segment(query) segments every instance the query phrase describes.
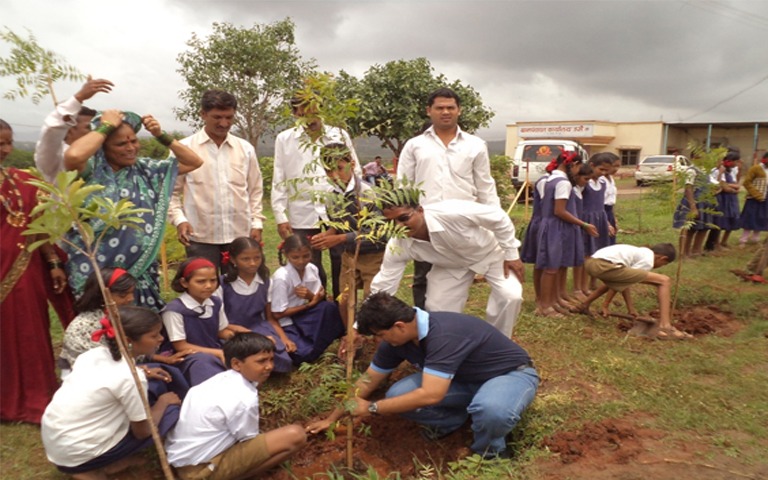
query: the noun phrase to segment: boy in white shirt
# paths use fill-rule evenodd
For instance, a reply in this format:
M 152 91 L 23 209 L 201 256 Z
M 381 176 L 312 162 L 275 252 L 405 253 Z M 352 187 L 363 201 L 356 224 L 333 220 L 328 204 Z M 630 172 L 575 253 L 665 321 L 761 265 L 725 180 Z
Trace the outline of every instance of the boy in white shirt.
M 609 291 L 621 292 L 626 302 L 628 311 L 631 315 L 635 314 L 629 291 L 630 286 L 640 283 L 656 286 L 660 315 L 658 325 L 653 325 L 647 328 L 643 335 L 652 335 L 659 339 L 668 339 L 681 340 L 694 338 L 690 334 L 680 331 L 671 325 L 671 281 L 668 276 L 651 272 L 652 269 L 659 268 L 672 262 L 676 257 L 675 247 L 669 243 L 660 243 L 647 248 L 623 244 L 617 244 L 597 250 L 592 257 L 586 260 L 584 267 L 587 273 L 603 282 L 580 306 L 579 311 L 591 316 L 589 308 L 591 303 Z
M 190 389 L 183 403 L 179 421 L 167 438 L 165 444 L 169 461 L 182 480 L 202 479 L 215 480 L 229 480 L 251 478 L 276 466 L 298 451 L 306 442 L 306 434 L 300 425 L 291 425 L 263 433 L 259 431 L 258 386 L 266 381 L 273 369 L 274 343 L 260 333 L 237 333 L 223 347 L 226 364 L 229 369 Z

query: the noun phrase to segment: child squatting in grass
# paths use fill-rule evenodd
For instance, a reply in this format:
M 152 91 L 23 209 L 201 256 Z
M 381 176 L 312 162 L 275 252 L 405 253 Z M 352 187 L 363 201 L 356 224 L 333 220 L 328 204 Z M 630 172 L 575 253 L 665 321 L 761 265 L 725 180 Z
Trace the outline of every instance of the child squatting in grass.
M 623 244 L 612 245 L 598 250 L 585 263 L 585 270 L 590 275 L 605 283 L 589 295 L 579 308 L 581 312 L 591 316 L 589 308 L 591 303 L 609 291 L 613 290 L 608 300 L 617 292 L 621 292 L 625 300 L 629 314 L 636 315 L 628 288 L 635 284 L 642 283 L 656 286 L 660 315 L 658 325 L 651 326 L 642 334 L 661 339 L 675 339 L 680 340 L 694 338 L 690 334 L 680 331 L 671 325 L 671 281 L 668 276 L 649 271 L 661 267 L 673 262 L 676 257 L 675 247 L 669 243 L 660 243 L 647 248 Z

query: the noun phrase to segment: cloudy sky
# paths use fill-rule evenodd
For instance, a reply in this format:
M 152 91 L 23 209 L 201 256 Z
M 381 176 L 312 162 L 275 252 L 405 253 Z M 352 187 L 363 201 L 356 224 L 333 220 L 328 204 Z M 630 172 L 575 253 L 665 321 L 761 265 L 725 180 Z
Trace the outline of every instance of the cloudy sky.
M 30 29 L 42 46 L 53 50 L 84 72 L 116 82 L 112 94 L 95 96 L 88 104 L 98 109 L 115 107 L 155 115 L 167 130 L 190 131 L 188 126 L 175 120 L 171 108 L 181 105 L 176 95 L 184 86 L 175 60 L 195 31 L 201 38 L 210 34 L 212 22 L 228 22 L 245 27 L 291 17 L 296 25 L 297 46 L 305 58 L 314 58 L 321 70 L 336 72 L 342 69 L 360 77 L 372 64 L 426 56 L 438 72 L 472 85 L 496 114 L 491 127 L 478 133 L 488 140 L 503 140 L 505 125 L 519 121 L 556 120 L 665 121 L 768 121 L 768 2 L 763 0 L 563 1 L 404 0 L 388 1 L 135 0 L 124 2 L 81 0 L 3 0 L 0 25 L 23 35 Z M 48 99 L 36 107 L 29 99 L 10 101 L 0 98 L 0 116 L 15 127 L 17 140 L 35 140 L 42 119 L 53 106 Z M 73 94 L 80 85 L 63 81 L 55 87 L 60 98 Z M 0 78 L 0 92 L 13 87 L 13 78 Z M 0 56 L 7 58 L 10 46 L 0 41 Z

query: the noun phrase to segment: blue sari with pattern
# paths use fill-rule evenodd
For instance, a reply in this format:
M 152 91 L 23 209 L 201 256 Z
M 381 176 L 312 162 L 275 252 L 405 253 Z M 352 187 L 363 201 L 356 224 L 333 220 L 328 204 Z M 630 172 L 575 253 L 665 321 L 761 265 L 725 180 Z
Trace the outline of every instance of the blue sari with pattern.
M 123 227 L 119 230 L 109 229 L 98 248 L 96 259 L 100 267 L 122 267 L 137 279 L 136 300 L 138 305 L 160 310 L 164 305 L 160 295 L 157 255 L 163 240 L 167 213 L 173 187 L 178 171 L 178 163 L 174 157 L 163 160 L 138 157 L 134 165 L 114 171 L 104 156 L 103 150 L 99 150 L 88 162 L 86 168 L 81 174 L 87 185 L 101 185 L 106 187 L 93 195 L 109 198 L 115 202 L 127 197 L 137 208 L 147 208 L 150 212 L 139 215 L 144 221 L 138 229 Z M 66 249 L 69 256 L 67 267 L 69 282 L 76 296 L 81 296 L 85 281 L 93 269 L 88 257 L 67 245 Z M 66 235 L 66 240 L 82 247 L 82 238 L 77 230 L 73 229 Z M 106 227 L 99 220 L 90 222 L 97 237 Z

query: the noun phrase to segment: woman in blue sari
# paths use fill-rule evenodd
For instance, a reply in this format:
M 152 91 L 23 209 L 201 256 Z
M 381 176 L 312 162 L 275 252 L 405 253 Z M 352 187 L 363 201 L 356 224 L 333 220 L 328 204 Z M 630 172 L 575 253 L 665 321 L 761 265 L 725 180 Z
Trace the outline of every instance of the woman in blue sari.
M 99 247 L 96 260 L 100 267 L 109 266 L 124 268 L 137 279 L 136 292 L 137 304 L 157 310 L 162 308 L 156 257 L 163 239 L 168 206 L 176 176 L 196 169 L 204 162 L 197 154 L 162 131 L 159 123 L 150 114 L 140 118 L 136 113 L 107 110 L 93 119 L 93 130 L 73 143 L 66 152 L 64 161 L 66 169 L 78 171 L 87 184 L 105 186 L 95 195 L 117 201 L 127 197 L 137 208 L 149 208 L 150 212 L 139 215 L 144 221 L 139 229 L 127 228 L 107 232 Z M 75 295 L 81 294 L 86 279 L 93 268 L 88 258 L 68 245 L 69 260 L 67 264 L 70 284 Z M 136 134 L 143 125 L 161 143 L 171 149 L 171 156 L 163 161 L 138 157 L 139 143 Z M 74 229 L 67 234 L 66 241 L 82 247 L 82 239 L 79 232 Z M 105 227 L 102 222 L 94 220 L 91 224 L 97 237 Z

